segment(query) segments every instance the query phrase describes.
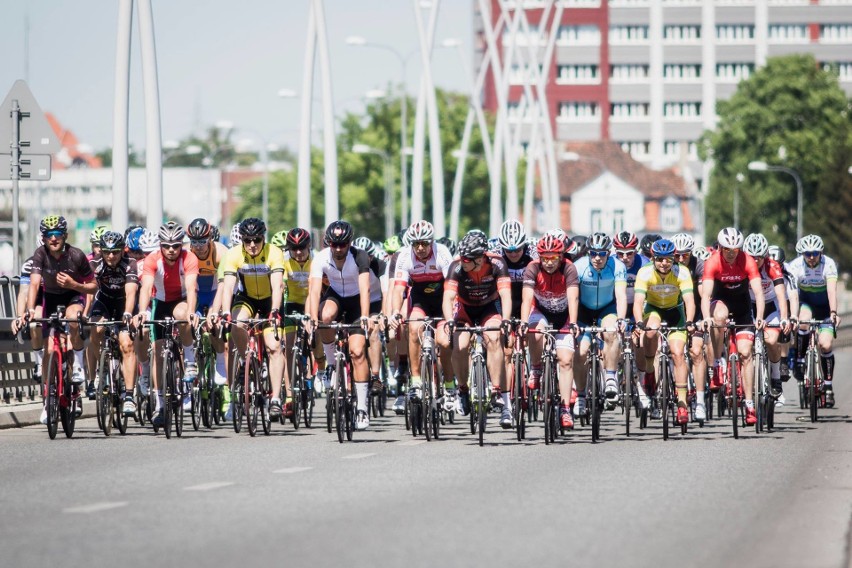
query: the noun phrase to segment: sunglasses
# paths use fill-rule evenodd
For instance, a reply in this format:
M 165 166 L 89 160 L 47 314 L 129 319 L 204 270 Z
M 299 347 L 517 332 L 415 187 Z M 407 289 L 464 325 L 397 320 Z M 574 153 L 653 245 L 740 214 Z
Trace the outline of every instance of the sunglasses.
M 556 262 L 560 260 L 561 259 L 561 255 L 540 255 L 540 260 L 544 262 Z
M 291 247 L 293 246 L 287 248 L 291 252 L 304 252 L 308 250 L 308 246 L 295 247 Z
M 636 254 L 636 251 L 630 250 L 632 251 L 616 251 L 616 255 L 619 257 L 627 257 L 632 256 Z
M 332 244 L 329 246 L 333 249 L 339 250 L 347 248 L 350 246 L 350 243 L 335 243 L 337 244 Z
M 201 247 L 205 245 L 209 242 L 209 239 L 190 239 L 190 245 L 196 247 Z
M 182 243 L 161 243 L 161 248 L 166 249 L 176 250 L 181 248 L 182 247 Z
M 672 263 L 674 259 L 670 256 L 667 256 L 663 257 L 656 257 L 654 258 L 654 262 L 665 262 Z
M 723 253 L 739 253 L 741 249 L 739 248 L 728 248 L 722 247 L 721 249 Z
M 609 253 L 608 251 L 595 251 L 593 250 L 588 252 L 589 256 L 593 258 L 598 257 L 606 257 L 610 254 Z
M 248 237 L 242 239 L 242 242 L 246 244 L 259 244 L 263 242 L 265 238 L 261 237 Z
M 67 234 L 63 231 L 59 230 L 53 230 L 46 232 L 44 236 L 47 238 L 54 238 L 58 239 L 63 237 Z
M 482 257 L 471 258 L 465 257 L 460 257 L 461 262 L 464 263 L 473 263 L 477 260 Z
M 101 251 L 103 255 L 117 255 L 121 253 L 123 249 L 102 249 L 102 251 Z
M 819 252 L 804 252 L 803 255 L 808 258 L 812 258 L 819 257 L 821 253 Z
M 428 241 L 424 240 L 422 241 L 414 241 L 412 242 L 412 246 L 417 247 L 427 247 L 432 245 L 431 241 Z
M 691 253 L 690 252 L 687 252 L 683 253 L 675 253 L 674 256 L 676 258 L 687 258 L 689 257 Z

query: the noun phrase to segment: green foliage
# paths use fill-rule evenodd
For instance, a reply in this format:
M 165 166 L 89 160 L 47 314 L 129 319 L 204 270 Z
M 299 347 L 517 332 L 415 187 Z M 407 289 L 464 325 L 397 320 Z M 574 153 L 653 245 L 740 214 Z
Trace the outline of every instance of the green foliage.
M 836 72 L 823 70 L 811 55 L 792 55 L 769 59 L 766 65 L 740 84 L 731 99 L 717 103 L 719 122 L 716 130 L 705 132 L 701 142 L 702 158 L 712 157 L 715 163 L 706 202 L 708 241 L 722 228 L 732 224 L 733 196 L 735 186 L 739 188 L 740 208 L 740 228 L 745 233 L 760 231 L 772 242 L 783 246 L 790 256 L 795 246 L 797 193 L 794 178 L 782 172 L 752 172 L 746 167 L 751 160 L 793 168 L 802 177 L 804 190 L 804 232 L 820 233 L 826 241 L 828 255 L 837 255 L 839 243 L 835 236 L 842 234 L 841 228 L 849 225 L 849 160 L 851 151 L 849 100 L 839 85 Z M 829 230 L 827 211 L 834 219 L 837 230 Z M 852 262 L 848 245 L 841 245 L 846 247 L 845 261 Z M 744 175 L 743 183 L 737 183 L 739 173 Z M 837 207 L 842 202 L 847 203 L 847 208 Z

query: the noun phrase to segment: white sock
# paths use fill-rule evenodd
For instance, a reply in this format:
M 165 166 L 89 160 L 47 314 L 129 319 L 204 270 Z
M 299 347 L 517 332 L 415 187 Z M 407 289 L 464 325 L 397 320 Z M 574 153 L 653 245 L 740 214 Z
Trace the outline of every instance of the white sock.
M 642 381 L 637 381 L 634 386 L 639 396 L 645 396 L 646 394 L 642 385 Z
M 745 404 L 747 408 L 749 408 L 753 409 L 754 407 L 754 401 L 752 400 L 745 400 Z
M 705 399 L 704 391 L 702 391 L 696 390 L 696 404 L 702 406 L 706 405 L 704 401 Z
M 770 362 L 770 379 L 780 379 L 780 365 L 781 363 L 780 360 L 776 362 Z
M 157 393 L 157 405 L 155 411 L 158 411 L 162 409 L 164 403 L 164 399 L 161 391 Z
M 37 350 L 33 350 L 32 353 L 33 359 L 36 365 L 41 365 L 43 361 L 44 352 L 42 348 Z
M 141 375 L 146 377 L 150 377 L 150 359 L 149 361 L 145 361 L 141 363 L 141 369 L 142 367 Z
M 216 373 L 224 377 L 228 376 L 227 375 L 227 371 L 224 352 L 222 353 L 218 353 L 216 359 Z
M 614 370 L 606 370 L 606 379 L 607 381 L 611 380 L 615 381 L 616 379 L 616 371 Z
M 368 399 L 369 383 L 364 383 L 357 382 L 355 385 L 357 396 L 357 411 L 368 411 Z
M 74 350 L 74 357 L 76 365 L 81 371 L 85 369 L 84 354 L 84 350 Z
M 335 360 L 334 355 L 335 351 L 334 347 L 334 343 L 323 343 L 323 348 L 326 358 L 327 365 L 331 364 Z
M 510 412 L 511 410 L 511 403 L 509 395 L 510 394 L 506 392 L 502 392 L 501 395 L 501 399 L 505 408 L 509 409 Z

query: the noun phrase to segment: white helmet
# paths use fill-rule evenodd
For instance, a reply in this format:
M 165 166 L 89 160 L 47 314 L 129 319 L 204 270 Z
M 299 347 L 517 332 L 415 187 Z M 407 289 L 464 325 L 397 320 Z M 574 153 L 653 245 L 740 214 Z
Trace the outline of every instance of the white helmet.
M 824 249 L 824 243 L 819 235 L 811 234 L 803 237 L 796 243 L 796 251 L 798 254 L 802 254 L 806 252 L 822 252 Z
M 139 240 L 139 248 L 145 253 L 152 253 L 159 249 L 160 243 L 158 235 L 151 231 L 146 229 L 140 237 Z
M 234 224 L 230 233 L 229 244 L 231 248 L 241 245 L 242 239 L 240 232 L 240 223 Z
M 740 231 L 733 227 L 729 227 L 721 230 L 718 234 L 717 239 L 721 247 L 731 249 L 742 248 L 744 241 L 744 236 Z
M 411 224 L 411 225 L 406 233 L 409 242 L 420 241 L 430 241 L 434 240 L 435 233 L 433 225 L 429 222 L 425 220 L 421 220 Z
M 709 251 L 703 246 L 699 246 L 693 250 L 693 254 L 697 259 L 705 261 L 709 259 L 711 255 Z
M 769 246 L 768 242 L 764 235 L 760 233 L 753 233 L 746 238 L 744 244 L 744 251 L 751 256 L 756 257 L 763 257 L 767 254 Z
M 671 240 L 675 246 L 676 252 L 681 253 L 692 252 L 695 245 L 693 237 L 687 233 L 676 233 L 671 239 Z
M 527 243 L 527 237 L 523 226 L 518 220 L 508 220 L 503 223 L 500 229 L 498 240 L 501 248 L 510 251 L 515 251 L 524 247 Z
M 560 228 L 556 228 L 548 231 L 545 235 L 550 235 L 559 240 L 565 241 L 567 234 Z

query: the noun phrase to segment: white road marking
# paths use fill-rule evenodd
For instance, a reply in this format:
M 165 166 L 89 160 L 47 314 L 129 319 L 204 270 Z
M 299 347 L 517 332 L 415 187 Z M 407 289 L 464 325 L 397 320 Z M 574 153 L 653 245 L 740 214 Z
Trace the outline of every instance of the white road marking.
M 76 514 L 74 513 L 87 514 L 123 507 L 128 505 L 128 502 L 101 502 L 88 505 L 66 508 L 62 512 Z
M 358 454 L 353 454 L 345 456 L 342 456 L 342 459 L 361 459 L 371 457 L 377 455 L 374 453 L 360 453 Z
M 193 486 L 185 487 L 184 490 L 191 491 L 207 491 L 224 487 L 234 485 L 234 482 L 210 482 L 206 483 Z
M 289 474 L 298 473 L 306 471 L 313 469 L 313 467 L 291 467 L 287 468 L 279 469 L 272 472 L 277 473 Z

